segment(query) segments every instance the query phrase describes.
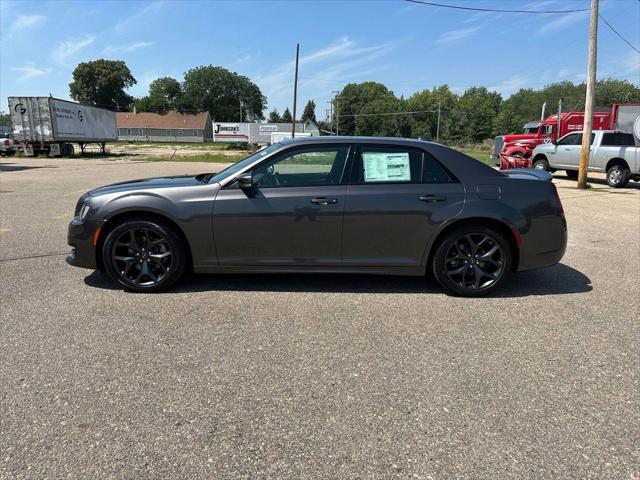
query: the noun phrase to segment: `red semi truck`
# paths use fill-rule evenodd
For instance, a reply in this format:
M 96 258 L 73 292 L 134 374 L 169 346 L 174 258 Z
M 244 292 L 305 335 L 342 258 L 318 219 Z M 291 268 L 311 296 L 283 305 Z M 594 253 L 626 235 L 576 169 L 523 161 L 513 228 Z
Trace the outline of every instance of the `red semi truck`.
M 546 103 L 542 107 L 541 121 L 528 121 L 524 126 L 524 134 L 518 134 L 496 136 L 491 157 L 496 165 L 504 164 L 505 168 L 522 167 L 529 167 L 531 153 L 536 146 L 542 143 L 555 141 L 570 132 L 583 130 L 584 112 L 562 112 L 560 101 L 559 112 L 544 119 Z M 640 104 L 614 104 L 610 110 L 594 112 L 592 130 L 618 130 L 631 132 L 633 128 L 633 122 L 640 113 Z

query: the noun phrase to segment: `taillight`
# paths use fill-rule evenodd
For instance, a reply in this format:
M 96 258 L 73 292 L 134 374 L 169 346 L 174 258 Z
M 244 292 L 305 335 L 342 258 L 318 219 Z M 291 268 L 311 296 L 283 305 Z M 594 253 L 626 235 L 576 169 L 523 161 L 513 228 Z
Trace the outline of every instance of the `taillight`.
M 10 144 L 9 141 L 10 140 L 5 139 L 3 142 L 4 145 L 7 146 Z
M 559 208 L 562 214 L 564 214 L 564 211 L 562 203 L 556 185 L 552 183 L 554 190 L 555 195 L 558 205 Z

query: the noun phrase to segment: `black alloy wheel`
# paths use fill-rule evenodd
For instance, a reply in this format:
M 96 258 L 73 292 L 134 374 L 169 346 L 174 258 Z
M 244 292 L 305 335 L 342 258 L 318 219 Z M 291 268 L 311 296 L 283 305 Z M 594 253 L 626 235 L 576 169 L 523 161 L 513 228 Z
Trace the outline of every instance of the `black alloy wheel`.
M 452 231 L 439 245 L 434 256 L 434 274 L 439 283 L 450 292 L 462 296 L 480 296 L 488 293 L 496 288 L 510 272 L 512 254 L 508 241 L 499 233 L 484 227 L 467 227 Z
M 184 247 L 179 237 L 173 232 L 171 228 L 159 222 L 143 221 L 127 221 L 117 226 L 108 236 L 103 249 L 103 256 L 106 270 L 111 277 L 127 289 L 140 292 L 151 292 L 167 288 L 181 277 L 185 269 L 185 254 Z
M 111 259 L 115 269 L 119 272 L 123 280 L 134 285 L 141 285 L 150 286 L 158 283 L 170 272 L 173 255 L 168 242 L 159 232 L 148 228 L 132 228 L 122 233 L 113 245 Z

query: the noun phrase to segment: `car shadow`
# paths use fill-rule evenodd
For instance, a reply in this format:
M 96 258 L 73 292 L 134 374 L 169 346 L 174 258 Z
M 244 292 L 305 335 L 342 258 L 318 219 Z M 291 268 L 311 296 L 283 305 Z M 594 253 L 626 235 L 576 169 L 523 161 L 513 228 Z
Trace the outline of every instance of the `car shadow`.
M 610 193 L 632 193 L 628 191 L 631 189 L 640 190 L 640 182 L 636 182 L 632 180 L 624 187 L 616 189 L 609 186 L 605 178 L 596 178 L 588 176 L 587 183 L 593 185 L 597 185 L 597 190 L 604 190 L 600 186 L 606 187 L 606 190 Z M 576 178 L 575 180 L 568 177 L 562 173 L 554 175 L 555 179 L 567 180 L 577 182 Z
M 169 291 L 169 293 L 186 293 L 216 291 L 281 292 L 354 293 L 417 294 L 442 293 L 441 289 L 434 281 L 419 277 L 369 275 L 336 274 L 193 274 Z M 507 283 L 499 289 L 493 297 L 498 298 L 524 297 L 534 295 L 547 295 L 581 293 L 592 291 L 591 281 L 587 276 L 575 269 L 563 264 L 559 264 L 552 267 L 524 272 L 511 276 Z M 106 274 L 96 271 L 85 277 L 85 283 L 90 287 L 115 290 L 120 288 L 108 278 Z
M 44 166 L 29 166 L 12 163 L 0 163 L 0 172 L 13 172 L 26 170 L 30 169 L 49 168 Z

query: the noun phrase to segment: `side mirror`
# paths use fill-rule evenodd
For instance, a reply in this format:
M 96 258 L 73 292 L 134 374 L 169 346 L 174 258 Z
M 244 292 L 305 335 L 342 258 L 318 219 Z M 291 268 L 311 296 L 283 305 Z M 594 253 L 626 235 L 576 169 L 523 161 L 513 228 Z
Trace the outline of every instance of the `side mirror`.
M 245 173 L 239 176 L 238 176 L 236 180 L 237 180 L 238 184 L 241 189 L 249 189 L 253 188 L 253 183 L 252 174 L 250 173 Z

